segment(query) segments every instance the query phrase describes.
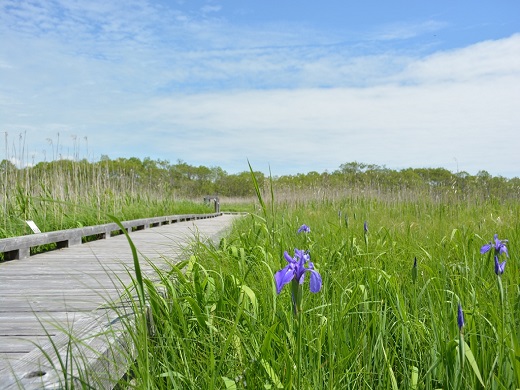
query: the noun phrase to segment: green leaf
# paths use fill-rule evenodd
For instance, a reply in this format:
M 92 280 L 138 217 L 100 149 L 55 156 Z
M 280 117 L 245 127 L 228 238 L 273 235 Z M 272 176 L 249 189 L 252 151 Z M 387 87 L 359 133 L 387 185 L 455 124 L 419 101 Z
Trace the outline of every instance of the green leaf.
M 163 373 L 162 373 L 158 376 L 161 377 L 175 377 L 181 380 L 184 380 L 185 378 L 183 375 L 178 372 L 174 371 L 168 371 Z
M 271 350 L 271 341 L 275 335 L 275 331 L 278 325 L 278 323 L 276 323 L 270 327 L 267 331 L 265 335 L 265 337 L 262 343 L 260 350 L 262 356 L 267 356 L 268 354 Z
M 180 283 L 182 284 L 186 284 L 187 282 L 186 276 L 182 270 L 184 267 L 188 262 L 184 261 L 177 264 L 173 265 L 169 273 L 169 277 L 175 275 Z
M 121 221 L 116 217 L 112 215 L 108 215 L 109 218 L 118 225 L 118 226 L 124 234 L 127 240 L 131 250 L 134 266 L 135 279 L 137 284 L 138 295 L 141 307 L 142 309 L 145 305 L 145 300 L 146 300 L 143 280 L 141 268 L 139 259 L 136 247 L 129 235 L 128 231 L 123 225 Z
M 283 386 L 280 380 L 270 365 L 266 360 L 262 358 L 261 363 L 272 382 L 278 389 L 283 389 Z
M 418 368 L 414 366 L 412 366 L 411 369 L 412 373 L 411 376 L 410 387 L 412 390 L 416 390 L 417 389 L 418 379 Z
M 185 299 L 190 305 L 201 328 L 205 330 L 207 330 L 206 316 L 203 313 L 196 300 L 192 297 L 185 297 Z
M 464 340 L 464 350 L 466 358 L 466 359 L 472 368 L 475 374 L 479 380 L 483 387 L 485 387 L 485 385 L 480 373 L 477 363 L 472 352 L 470 348 Z
M 248 160 L 248 164 L 250 171 L 251 176 L 255 190 L 255 192 L 261 206 L 265 218 L 267 221 L 267 210 L 266 205 L 262 197 L 262 195 L 258 181 L 251 165 L 249 161 Z
M 455 235 L 458 231 L 458 229 L 454 228 L 452 231 L 450 239 L 450 241 L 453 241 Z
M 237 388 L 235 381 L 226 377 L 223 376 L 221 377 L 225 385 L 225 388 L 228 390 L 236 390 Z
M 398 390 L 398 387 L 396 378 L 394 372 L 390 363 L 388 360 L 386 352 L 386 351 L 381 341 L 381 346 L 385 361 L 388 369 L 393 390 Z
M 257 300 L 256 295 L 253 290 L 249 287 L 245 285 L 241 285 L 241 289 L 242 293 L 240 297 L 240 301 L 242 301 L 244 295 L 247 295 L 251 303 L 252 309 L 252 314 L 255 319 L 257 317 L 258 309 L 258 304 Z

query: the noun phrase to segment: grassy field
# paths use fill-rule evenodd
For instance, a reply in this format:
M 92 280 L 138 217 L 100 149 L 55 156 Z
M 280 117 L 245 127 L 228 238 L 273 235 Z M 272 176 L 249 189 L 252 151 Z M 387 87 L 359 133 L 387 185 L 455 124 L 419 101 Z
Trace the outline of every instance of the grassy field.
M 177 265 L 169 273 L 158 273 L 158 281 L 135 279 L 136 286 L 146 292 L 141 303 L 151 308 L 138 321 L 139 332 L 133 334 L 139 352 L 130 377 L 123 388 L 185 389 L 511 389 L 520 388 L 519 299 L 517 250 L 520 207 L 516 202 L 480 201 L 461 201 L 439 202 L 436 198 L 406 199 L 357 196 L 279 201 L 274 197 L 265 202 L 260 196 L 256 212 L 244 217 L 235 227 L 231 235 L 216 247 L 198 244 L 193 247 L 189 259 Z M 307 251 L 321 282 L 319 292 L 310 292 L 311 271 L 307 271 L 303 285 L 291 280 L 278 292 L 274 274 L 288 265 L 287 258 L 295 257 L 295 249 Z M 312 267 L 309 262 L 293 265 L 297 272 Z M 500 264 L 506 261 L 505 268 L 495 268 L 495 250 Z M 311 232 L 297 232 L 304 223 Z M 313 290 L 317 288 L 315 275 Z
M 354 186 L 340 185 L 308 188 L 300 185 L 263 192 L 256 181 L 257 199 L 221 198 L 221 211 L 249 211 L 219 245 L 210 246 L 197 242 L 189 249 L 185 261 L 144 281 L 138 271 L 128 294 L 138 292 L 139 300 L 135 302 L 136 321 L 128 324 L 138 354 L 128 375 L 121 381 L 120 388 L 157 389 L 520 389 L 520 297 L 517 257 L 519 237 L 520 205 L 515 194 L 477 186 L 478 191 L 451 186 L 415 187 Z M 41 170 L 4 170 L 2 176 L 0 238 L 29 233 L 25 220 L 33 219 L 43 232 L 108 222 L 111 214 L 122 220 L 163 215 L 214 211 L 199 200 L 180 199 L 162 187 L 137 186 L 131 176 L 119 175 L 98 165 L 61 162 Z M 294 281 L 293 273 L 305 272 L 304 284 Z M 297 232 L 304 223 L 311 231 Z
M 42 232 L 82 227 L 111 222 L 108 215 L 112 215 L 122 221 L 135 219 L 178 214 L 201 213 L 214 213 L 214 204 L 204 204 L 202 196 L 179 196 L 176 192 L 159 181 L 136 183 L 136 179 L 117 171 L 84 162 L 58 161 L 45 166 L 28 169 L 0 169 L 0 238 L 32 234 L 26 220 L 33 220 Z M 253 200 L 223 197 L 221 201 L 221 211 L 252 211 Z

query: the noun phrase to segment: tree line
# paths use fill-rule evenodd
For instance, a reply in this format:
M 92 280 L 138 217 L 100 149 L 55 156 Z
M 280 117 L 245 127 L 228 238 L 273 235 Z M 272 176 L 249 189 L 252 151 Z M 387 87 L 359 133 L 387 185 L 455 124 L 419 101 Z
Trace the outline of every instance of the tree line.
M 18 178 L 16 181 L 33 185 L 44 178 L 48 178 L 46 185 L 52 185 L 53 180 L 69 186 L 80 181 L 82 185 L 95 187 L 105 183 L 102 187 L 117 191 L 136 193 L 143 190 L 165 194 L 171 193 L 178 197 L 195 198 L 207 195 L 217 195 L 225 197 L 248 197 L 256 195 L 250 170 L 231 174 L 217 166 L 191 165 L 181 160 L 174 163 L 165 160 L 146 158 L 120 158 L 112 159 L 103 155 L 99 161 L 90 162 L 85 159 L 76 161 L 62 159 L 49 162 L 41 162 L 31 167 L 19 168 L 5 159 L 0 164 L 0 178 Z M 296 193 L 300 191 L 350 191 L 383 194 L 411 193 L 463 197 L 467 196 L 487 198 L 516 199 L 520 198 L 520 179 L 494 176 L 483 170 L 474 175 L 464 172 L 452 172 L 443 168 L 411 168 L 396 170 L 377 165 L 354 162 L 342 163 L 334 172 L 318 172 L 314 171 L 292 175 L 267 176 L 259 171 L 253 171 L 262 192 L 272 189 L 279 193 Z

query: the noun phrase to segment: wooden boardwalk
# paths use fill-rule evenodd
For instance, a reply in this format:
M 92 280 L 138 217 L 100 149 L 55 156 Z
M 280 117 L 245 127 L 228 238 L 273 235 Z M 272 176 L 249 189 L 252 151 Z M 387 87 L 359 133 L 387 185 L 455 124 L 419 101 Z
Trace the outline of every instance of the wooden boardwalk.
M 105 240 L 100 240 L 40 254 L 21 260 L 16 260 L 0 263 L 0 389 L 59 389 L 60 371 L 52 369 L 53 364 L 59 366 L 59 359 L 66 361 L 67 351 L 70 347 L 70 333 L 82 340 L 99 333 L 114 323 L 114 314 L 105 304 L 120 297 L 122 283 L 128 283 L 130 279 L 127 270 L 134 268 L 130 247 L 124 234 Z M 231 226 L 237 215 L 222 215 L 217 217 L 176 223 L 132 232 L 130 236 L 139 252 L 144 272 L 150 272 L 151 268 L 146 266 L 145 258 L 151 260 L 159 267 L 167 266 L 168 262 L 181 260 L 184 248 L 197 237 L 203 240 L 219 240 Z M 104 352 L 117 336 L 112 335 L 110 340 L 89 340 L 89 348 L 96 352 Z M 112 370 L 106 367 L 106 362 L 98 362 L 94 356 L 89 363 L 96 370 Z M 106 381 L 93 388 L 112 388 L 114 377 Z M 51 365 L 44 353 L 49 353 L 53 360 Z M 54 351 L 55 347 L 61 349 L 57 355 Z M 116 377 L 124 372 L 115 372 Z

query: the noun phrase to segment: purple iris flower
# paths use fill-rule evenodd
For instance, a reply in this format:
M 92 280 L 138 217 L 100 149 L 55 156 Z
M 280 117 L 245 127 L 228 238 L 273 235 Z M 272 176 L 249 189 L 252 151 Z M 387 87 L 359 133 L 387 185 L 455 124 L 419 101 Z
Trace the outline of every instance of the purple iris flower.
M 298 230 L 297 232 L 300 233 L 304 232 L 305 233 L 310 233 L 310 227 L 305 224 L 302 224 Z
M 499 241 L 497 233 L 496 235 L 495 233 L 494 238 L 495 243 L 490 243 L 486 244 L 481 247 L 480 252 L 482 254 L 486 253 L 494 247 L 495 255 L 496 256 L 501 255 L 499 254 L 505 253 L 508 258 L 508 251 L 506 245 L 508 241 L 509 240 L 500 240 Z
M 464 320 L 464 316 L 461 304 L 459 301 L 458 308 L 457 321 L 459 329 L 460 330 L 461 330 L 465 323 Z
M 501 264 L 499 261 L 497 256 L 494 257 L 495 261 L 495 273 L 498 275 L 502 275 L 504 272 L 506 263 L 505 259 Z
M 310 254 L 303 250 L 295 249 L 295 256 L 291 257 L 285 250 L 284 256 L 289 265 L 276 272 L 274 276 L 276 284 L 277 294 L 279 294 L 284 286 L 292 281 L 296 283 L 303 284 L 305 277 L 305 273 L 310 272 L 310 291 L 316 293 L 320 291 L 322 284 L 321 274 L 314 270 L 314 266 L 310 259 Z M 308 267 L 304 266 L 307 262 Z
M 363 225 L 364 229 L 364 233 L 368 233 L 368 225 L 367 221 L 364 221 L 364 227 Z

